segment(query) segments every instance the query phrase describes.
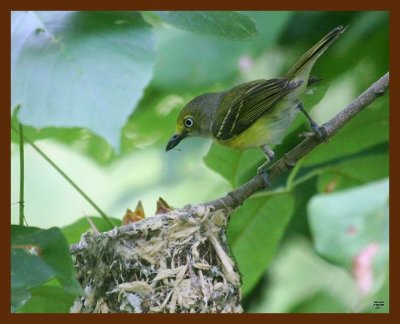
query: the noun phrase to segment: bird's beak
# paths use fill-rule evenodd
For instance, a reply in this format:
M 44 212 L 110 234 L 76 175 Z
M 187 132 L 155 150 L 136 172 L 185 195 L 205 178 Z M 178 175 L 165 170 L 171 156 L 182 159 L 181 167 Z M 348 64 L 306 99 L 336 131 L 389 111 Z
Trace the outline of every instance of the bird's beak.
M 179 144 L 181 140 L 185 137 L 183 134 L 177 134 L 179 133 L 175 134 L 174 134 L 169 141 L 166 147 L 166 151 L 168 151 L 170 150 Z

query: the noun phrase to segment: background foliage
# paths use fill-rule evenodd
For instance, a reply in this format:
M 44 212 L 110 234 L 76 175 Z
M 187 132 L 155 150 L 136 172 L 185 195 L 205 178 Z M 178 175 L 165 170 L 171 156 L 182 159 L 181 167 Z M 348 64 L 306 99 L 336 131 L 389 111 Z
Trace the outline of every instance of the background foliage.
M 193 139 L 182 142 L 180 149 L 165 153 L 166 142 L 173 132 L 179 110 L 190 98 L 205 92 L 222 90 L 243 82 L 259 78 L 272 78 L 283 74 L 307 49 L 337 25 L 349 25 L 348 31 L 319 59 L 312 73 L 323 79 L 304 96 L 304 105 L 318 123 L 323 123 L 388 70 L 388 12 L 264 12 L 12 12 L 12 123 L 19 121 L 24 124 L 25 135 L 32 140 L 94 199 L 118 224 L 126 208 L 133 208 L 139 199 L 143 201 L 147 216 L 152 216 L 159 196 L 175 207 L 217 198 L 251 178 L 264 157 L 258 150 L 239 152 L 228 150 L 203 139 Z M 385 312 L 388 308 L 388 136 L 389 108 L 387 95 L 375 102 L 355 118 L 330 142 L 321 146 L 304 159 L 285 177 L 276 182 L 271 191 L 258 193 L 233 214 L 228 233 L 232 249 L 243 275 L 244 310 L 251 312 Z M 86 202 L 30 147 L 25 147 L 25 211 L 28 227 L 12 225 L 12 310 L 20 312 L 67 312 L 76 294 L 82 293 L 74 278 L 67 243 L 77 242 L 81 234 L 91 227 L 84 216 L 90 216 L 99 230 L 108 230 L 107 225 Z M 304 118 L 298 117 L 282 144 L 275 148 L 278 157 L 299 142 L 298 133 L 308 129 Z M 18 135 L 12 131 L 12 203 L 18 202 Z M 11 205 L 11 222 L 18 224 L 18 205 Z M 384 306 L 377 309 L 373 302 L 383 302 Z

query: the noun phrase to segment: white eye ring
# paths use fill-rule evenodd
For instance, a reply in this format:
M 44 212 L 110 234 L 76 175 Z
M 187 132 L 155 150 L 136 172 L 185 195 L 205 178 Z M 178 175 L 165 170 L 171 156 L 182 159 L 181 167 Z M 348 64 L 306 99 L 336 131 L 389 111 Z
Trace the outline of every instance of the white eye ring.
M 188 128 L 191 128 L 193 126 L 194 122 L 192 118 L 190 116 L 188 119 L 187 117 L 184 121 L 184 125 Z

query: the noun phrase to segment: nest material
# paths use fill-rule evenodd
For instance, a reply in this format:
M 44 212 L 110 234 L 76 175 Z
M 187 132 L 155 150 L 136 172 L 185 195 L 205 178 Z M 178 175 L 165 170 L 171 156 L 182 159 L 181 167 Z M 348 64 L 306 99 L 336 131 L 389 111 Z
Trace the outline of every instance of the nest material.
M 78 312 L 179 313 L 213 313 L 228 312 L 237 313 L 242 312 L 240 289 L 241 280 L 236 264 L 231 258 L 226 238 L 226 230 L 229 214 L 223 210 L 212 211 L 202 205 L 188 206 L 180 210 L 174 210 L 166 214 L 158 215 L 96 235 L 85 233 L 78 244 L 71 248 L 79 279 L 87 295 L 76 300 L 70 312 Z

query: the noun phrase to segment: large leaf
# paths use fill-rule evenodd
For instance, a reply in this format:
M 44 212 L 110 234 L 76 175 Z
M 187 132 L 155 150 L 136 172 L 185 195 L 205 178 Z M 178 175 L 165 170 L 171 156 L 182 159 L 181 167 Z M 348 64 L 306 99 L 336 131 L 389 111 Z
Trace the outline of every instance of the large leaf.
M 86 127 L 107 140 L 114 148 L 118 148 L 121 128 L 142 96 L 145 88 L 151 79 L 154 56 L 153 40 L 150 26 L 143 21 L 140 14 L 129 12 L 16 12 L 12 16 L 12 110 L 20 104 L 21 108 L 19 116 L 21 122 L 38 128 L 54 126 L 59 127 Z
M 228 239 L 234 255 L 238 263 L 243 281 L 242 291 L 244 295 L 248 294 L 255 285 L 267 268 L 275 254 L 285 229 L 293 212 L 293 207 L 294 203 L 291 194 L 281 193 L 275 193 L 251 198 L 246 201 L 241 208 L 232 215 L 228 229 Z
M 72 294 L 66 293 L 62 288 L 45 285 L 31 289 L 32 298 L 22 307 L 17 311 L 20 313 L 69 313 L 71 307 L 76 296 Z
M 389 274 L 389 207 L 388 203 L 389 195 L 389 183 L 387 179 L 372 183 L 366 185 L 329 194 L 321 194 L 314 196 L 309 205 L 309 220 L 316 250 L 327 259 L 348 269 L 354 277 L 362 302 L 359 307 L 374 312 L 387 312 L 389 297 L 388 290 L 384 288 L 387 283 Z M 376 308 L 375 301 L 384 303 L 384 307 Z
M 31 296 L 31 294 L 28 289 L 24 287 L 20 288 L 13 288 L 12 286 L 11 295 L 11 311 L 14 312 L 23 306 L 26 302 L 30 300 Z
M 353 268 L 355 259 L 363 249 L 372 244 L 376 245 L 378 249 L 378 253 L 373 260 L 379 260 L 379 267 L 383 267 L 387 266 L 388 249 L 388 236 L 389 216 L 388 212 L 389 184 L 387 179 L 377 182 L 354 188 L 328 194 L 319 194 L 314 196 L 309 204 L 309 220 L 312 233 L 317 251 L 329 260 L 345 267 L 350 270 L 354 270 Z
M 52 228 L 45 230 L 33 227 L 25 227 L 12 224 L 11 229 L 12 258 L 11 262 L 12 276 L 11 280 L 12 286 L 12 295 L 21 296 L 26 302 L 26 294 L 20 294 L 22 290 L 38 286 L 53 277 L 57 278 L 67 292 L 75 295 L 83 292 L 77 280 L 76 280 L 68 245 L 61 231 L 57 228 Z
M 12 262 L 11 267 L 11 284 L 13 289 L 24 288 L 28 288 L 37 286 L 45 282 L 51 278 L 56 275 L 56 272 L 41 258 L 36 255 L 31 253 L 28 249 L 18 245 L 14 245 L 11 251 L 11 258 Z
M 228 181 L 233 188 L 237 187 L 241 182 L 242 177 L 250 170 L 253 170 L 253 177 L 255 174 L 256 166 L 262 165 L 263 155 L 260 150 L 250 150 L 242 151 L 229 149 L 215 143 L 213 143 L 210 148 L 207 154 L 203 159 L 206 165 L 211 169 L 218 173 Z
M 389 175 L 389 156 L 388 151 L 378 154 L 374 154 L 353 158 L 331 166 L 327 166 L 325 170 L 319 175 L 317 186 L 319 192 L 327 192 L 336 191 L 368 183 L 369 182 L 388 177 Z
M 11 287 L 12 291 L 11 298 L 11 302 L 12 310 L 14 311 L 27 302 L 31 296 L 29 289 L 30 288 L 38 286 L 46 282 L 56 274 L 54 270 L 50 267 L 39 257 L 30 253 L 27 249 L 13 246 L 15 247 L 11 251 Z
M 177 28 L 201 34 L 217 36 L 231 40 L 248 40 L 255 36 L 257 32 L 257 25 L 252 19 L 245 15 L 236 12 L 226 11 L 157 11 L 156 14 L 162 19 Z

